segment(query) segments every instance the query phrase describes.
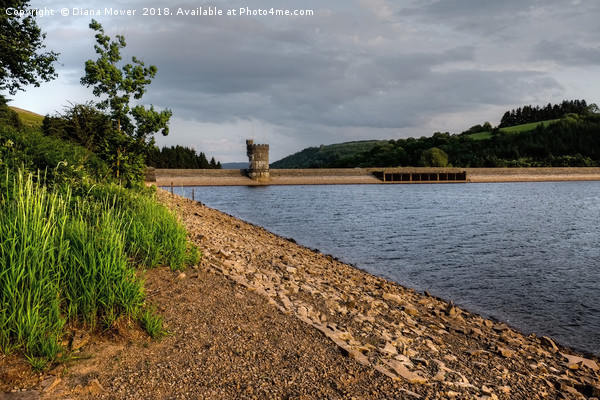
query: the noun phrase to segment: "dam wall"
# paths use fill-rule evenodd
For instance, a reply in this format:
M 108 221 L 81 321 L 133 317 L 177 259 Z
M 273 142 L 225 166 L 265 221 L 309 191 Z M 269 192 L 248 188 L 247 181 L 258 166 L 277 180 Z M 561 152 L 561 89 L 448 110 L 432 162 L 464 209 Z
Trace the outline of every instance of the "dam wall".
M 419 184 L 473 182 L 523 182 L 546 181 L 600 181 L 600 167 L 564 168 L 410 168 L 363 168 L 329 169 L 270 169 L 270 181 L 262 182 L 249 178 L 245 169 L 237 170 L 193 169 L 154 169 L 147 174 L 147 181 L 161 186 L 238 186 L 277 185 L 343 184 Z M 455 178 L 460 175 L 460 179 Z

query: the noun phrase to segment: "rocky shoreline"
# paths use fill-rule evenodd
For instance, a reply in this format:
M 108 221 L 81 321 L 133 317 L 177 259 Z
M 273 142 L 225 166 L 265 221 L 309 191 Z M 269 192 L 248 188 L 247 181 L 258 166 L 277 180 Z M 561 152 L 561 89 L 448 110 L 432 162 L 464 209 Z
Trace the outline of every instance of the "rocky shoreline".
M 164 317 L 171 334 L 157 343 L 129 325 L 103 335 L 88 337 L 78 358 L 43 375 L 12 368 L 8 358 L 0 358 L 0 378 L 13 377 L 10 387 L 2 382 L 0 399 L 232 399 L 353 399 L 600 399 L 600 370 L 597 359 L 582 356 L 557 344 L 550 338 L 524 335 L 499 322 L 482 318 L 426 293 L 422 294 L 364 272 L 284 238 L 200 204 L 159 190 L 159 198 L 177 212 L 187 227 L 192 239 L 204 253 L 202 264 L 183 273 L 172 272 L 165 268 L 147 271 L 145 276 L 148 299 Z
M 248 224 L 204 206 L 173 196 L 172 205 L 181 211 L 190 231 L 198 236 L 210 266 L 246 289 L 260 294 L 283 313 L 290 314 L 324 334 L 347 356 L 403 384 L 407 396 L 418 398 L 506 398 L 514 399 L 559 398 L 600 398 L 600 369 L 596 361 L 576 355 L 570 350 L 560 347 L 547 337 L 526 336 L 501 323 L 484 319 L 427 294 L 420 294 L 359 270 L 272 234 L 259 227 Z

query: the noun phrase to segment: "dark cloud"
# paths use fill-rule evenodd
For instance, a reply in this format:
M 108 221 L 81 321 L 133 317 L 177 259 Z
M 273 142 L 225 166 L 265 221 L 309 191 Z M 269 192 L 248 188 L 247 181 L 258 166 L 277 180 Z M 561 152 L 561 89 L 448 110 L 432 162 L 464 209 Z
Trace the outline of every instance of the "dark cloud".
M 398 2 L 387 0 L 306 0 L 293 6 L 316 11 L 313 17 L 229 17 L 99 18 L 109 35 L 124 34 L 128 44 L 123 56 L 127 62 L 133 54 L 158 68 L 158 73 L 143 101 L 174 111 L 175 127 L 194 132 L 193 123 L 202 126 L 202 141 L 195 133 L 188 143 L 232 149 L 254 122 L 265 128 L 290 153 L 311 145 L 361 139 L 428 135 L 440 119 L 447 118 L 447 125 L 438 129 L 457 132 L 483 121 L 500 117 L 490 114 L 540 100 L 540 104 L 586 96 L 574 90 L 578 75 L 599 69 L 600 51 L 598 45 L 600 2 L 593 0 L 409 0 Z M 39 21 L 48 34 L 48 48 L 60 52 L 63 65 L 59 70 L 64 85 L 78 85 L 86 58 L 95 58 L 93 33 L 87 26 L 90 18 L 59 18 Z M 222 9 L 246 7 L 263 8 L 290 6 L 275 0 L 258 0 L 250 4 L 237 0 L 211 2 Z M 88 0 L 86 6 L 92 8 L 116 7 L 141 9 L 149 5 L 140 1 Z M 170 2 L 169 9 L 206 7 L 208 3 Z M 174 133 L 159 142 L 173 140 L 186 145 L 186 133 Z M 38 1 L 39 6 L 71 7 L 61 0 Z M 63 90 L 52 95 L 70 96 Z M 596 83 L 582 85 L 589 89 Z

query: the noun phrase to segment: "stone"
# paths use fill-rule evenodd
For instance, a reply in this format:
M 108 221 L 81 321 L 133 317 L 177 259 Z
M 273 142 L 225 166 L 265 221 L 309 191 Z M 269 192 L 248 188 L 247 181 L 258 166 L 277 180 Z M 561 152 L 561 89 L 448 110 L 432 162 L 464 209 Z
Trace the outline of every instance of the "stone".
M 542 344 L 543 345 L 555 351 L 558 351 L 558 347 L 557 346 L 554 342 L 553 340 L 546 336 L 544 336 L 540 339 Z
M 430 366 L 429 365 L 429 361 L 423 358 L 419 358 L 415 357 L 416 358 L 412 358 L 411 360 L 414 364 L 419 365 L 417 364 L 423 365 L 426 367 Z
M 497 350 L 498 354 L 499 354 L 506 358 L 511 358 L 514 356 L 514 352 L 512 350 L 502 347 L 498 347 Z
M 508 386 L 502 386 L 498 387 L 498 390 L 504 394 L 509 394 L 511 392 L 511 388 Z
M 391 301 L 396 303 L 399 305 L 403 305 L 406 303 L 405 302 L 402 298 L 402 297 L 396 294 L 390 293 L 384 293 L 382 297 L 385 300 Z
M 449 305 L 445 308 L 444 312 L 447 316 L 454 317 L 455 317 L 461 314 L 461 310 L 454 306 L 452 302 L 448 304 Z
M 474 357 L 477 357 L 483 354 L 484 352 L 484 350 L 478 349 L 476 350 L 468 350 L 467 353 Z
M 397 347 L 390 342 L 387 342 L 385 347 L 381 350 L 382 352 L 383 353 L 388 355 L 391 356 L 398 354 Z
M 71 350 L 74 351 L 78 350 L 84 346 L 89 342 L 90 338 L 90 334 L 84 331 L 75 331 L 71 343 Z
M 60 377 L 54 376 L 48 376 L 42 381 L 41 386 L 43 392 L 47 393 L 53 390 L 62 380 Z
M 290 266 L 286 267 L 286 271 L 290 274 L 296 274 L 297 270 L 297 268 L 293 267 L 288 267 Z
M 415 372 L 410 371 L 404 364 L 396 360 L 381 360 L 386 364 L 400 377 L 412 384 L 423 384 L 427 383 L 427 378 L 420 375 Z
M 180 280 L 184 280 L 187 276 L 185 273 L 181 272 L 177 277 L 176 279 Z
M 409 315 L 413 316 L 413 317 L 418 315 L 419 314 L 417 310 L 415 308 L 409 307 L 404 307 L 404 312 L 408 314 Z
M 299 316 L 306 318 L 308 315 L 308 309 L 304 306 L 299 306 L 297 310 Z
M 571 369 L 578 369 L 576 368 L 571 368 L 571 366 L 578 365 L 585 367 L 597 372 L 600 368 L 596 362 L 592 360 L 572 355 L 561 353 L 562 356 L 567 359 L 567 366 Z
M 432 341 L 428 339 L 425 343 L 428 348 L 433 352 L 435 353 L 439 353 L 439 349 L 434 345 Z
M 87 384 L 86 389 L 89 393 L 97 395 L 101 394 L 105 392 L 105 390 L 98 380 L 99 379 L 93 379 Z

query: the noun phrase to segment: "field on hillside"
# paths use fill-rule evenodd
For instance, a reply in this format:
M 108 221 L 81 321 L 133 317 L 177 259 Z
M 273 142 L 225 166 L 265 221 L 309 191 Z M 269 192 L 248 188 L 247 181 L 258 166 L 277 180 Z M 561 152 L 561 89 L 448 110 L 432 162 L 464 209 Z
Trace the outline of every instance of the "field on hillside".
M 24 125 L 32 127 L 37 127 L 41 126 L 44 116 L 33 112 L 21 109 L 17 107 L 9 107 L 13 110 L 18 113 L 20 118 Z
M 500 132 L 507 133 L 516 133 L 529 131 L 535 129 L 539 125 L 547 126 L 554 122 L 559 121 L 559 119 L 554 119 L 538 122 L 536 122 L 520 125 L 503 128 L 500 128 Z M 486 132 L 478 132 L 467 136 L 474 140 L 481 140 L 488 139 L 492 137 L 492 133 L 488 131 Z

